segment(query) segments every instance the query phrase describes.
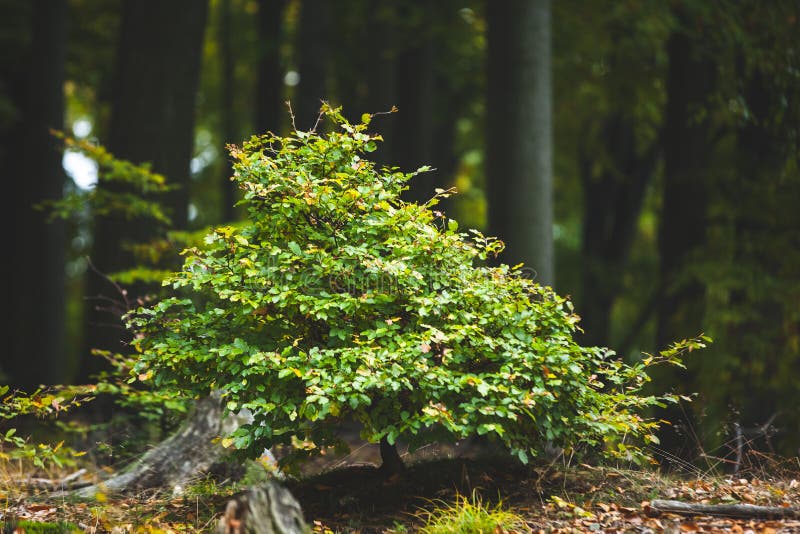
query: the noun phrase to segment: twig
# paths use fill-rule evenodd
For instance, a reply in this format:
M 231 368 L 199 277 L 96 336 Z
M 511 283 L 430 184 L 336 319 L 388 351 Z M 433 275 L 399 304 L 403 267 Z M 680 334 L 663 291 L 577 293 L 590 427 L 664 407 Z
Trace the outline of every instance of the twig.
M 292 125 L 292 128 L 296 133 L 297 129 L 295 120 L 295 116 L 292 108 L 291 103 L 288 99 L 285 103 L 288 109 L 289 114 Z
M 125 307 L 128 311 L 132 308 L 129 300 L 127 291 L 119 285 L 119 284 L 106 274 L 100 271 L 93 263 L 90 257 L 87 256 L 86 258 L 88 266 L 97 274 L 104 278 L 107 281 L 115 287 L 124 300 Z
M 321 110 L 316 120 L 314 125 L 310 131 L 311 132 L 316 133 L 317 128 L 319 125 L 324 115 L 324 113 L 321 107 Z M 323 106 L 328 103 L 323 100 L 320 100 L 321 106 Z M 327 157 L 327 152 L 326 155 Z
M 372 113 L 371 112 L 370 117 L 374 117 L 382 115 L 390 115 L 390 114 L 398 112 L 398 108 L 397 107 L 393 105 L 391 109 L 387 111 L 377 112 Z
M 734 474 L 739 472 L 741 466 L 742 458 L 742 451 L 744 444 L 742 429 L 738 421 L 734 423 L 735 435 L 736 450 L 736 454 L 733 472 Z
M 751 428 L 742 428 L 738 421 L 734 423 L 734 437 L 735 447 L 734 474 L 740 470 L 743 456 L 743 449 L 746 444 L 751 445 L 758 437 L 763 436 L 766 443 L 769 448 L 770 452 L 773 452 L 770 436 L 772 425 L 774 421 L 780 412 L 777 412 L 770 416 L 764 424 Z M 745 441 L 745 436 L 748 439 Z

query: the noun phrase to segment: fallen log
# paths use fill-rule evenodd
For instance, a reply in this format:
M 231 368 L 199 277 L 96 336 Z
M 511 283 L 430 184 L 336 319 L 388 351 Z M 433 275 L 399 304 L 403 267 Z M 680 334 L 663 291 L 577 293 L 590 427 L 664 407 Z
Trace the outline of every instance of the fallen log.
M 672 500 L 656 500 L 651 501 L 645 511 L 650 515 L 657 515 L 663 513 L 669 513 L 687 516 L 706 515 L 710 516 L 743 519 L 800 519 L 800 508 L 792 507 L 763 506 L 747 504 L 709 504 L 689 503 Z
M 229 501 L 224 514 L 220 519 L 217 530 L 217 534 L 306 534 L 308 530 L 300 505 L 291 493 L 277 482 L 269 479 L 266 483 L 250 489 L 242 495 Z

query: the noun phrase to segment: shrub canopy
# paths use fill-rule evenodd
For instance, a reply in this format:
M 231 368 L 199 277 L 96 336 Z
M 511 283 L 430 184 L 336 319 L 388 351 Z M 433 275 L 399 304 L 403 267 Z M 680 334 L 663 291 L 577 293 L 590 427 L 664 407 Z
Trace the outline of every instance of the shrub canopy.
M 365 440 L 394 442 L 401 438 L 414 446 L 478 434 L 492 434 L 522 460 L 540 452 L 545 441 L 568 448 L 602 445 L 607 453 L 639 453 L 633 445 L 642 438 L 654 440 L 655 423 L 641 417 L 644 408 L 672 398 L 640 395 L 652 357 L 629 367 L 605 349 L 579 346 L 574 339 L 578 321 L 570 302 L 506 265 L 486 266 L 486 260 L 502 250 L 502 242 L 474 230 L 460 231 L 456 222 L 433 210 L 443 191 L 424 205 L 403 202 L 399 196 L 415 173 L 377 167 L 364 157 L 381 137 L 367 133 L 370 115 L 363 115 L 361 124 L 351 124 L 336 110 L 324 107 L 332 131 L 257 136 L 230 152 L 248 216 L 243 224 L 216 228 L 199 247 L 187 249 L 183 268 L 165 281 L 177 294 L 129 315 L 140 357 L 134 373 L 158 386 L 200 396 L 221 389 L 228 410 L 250 409 L 255 419 L 224 442 L 254 454 L 274 444 L 291 444 L 300 455 L 337 443 L 336 432 L 342 419 L 361 421 Z M 675 361 L 676 350 L 659 358 Z

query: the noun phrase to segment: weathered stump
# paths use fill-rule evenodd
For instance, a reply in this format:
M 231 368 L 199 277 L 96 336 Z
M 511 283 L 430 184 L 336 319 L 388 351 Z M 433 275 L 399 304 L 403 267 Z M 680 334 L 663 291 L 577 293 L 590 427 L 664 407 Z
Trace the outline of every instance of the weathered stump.
M 175 433 L 146 453 L 121 473 L 97 484 L 77 490 L 72 493 L 75 497 L 90 498 L 99 493 L 122 493 L 144 489 L 162 487 L 170 488 L 174 491 L 184 485 L 188 481 L 204 473 L 226 453 L 225 449 L 214 439 L 230 433 L 238 427 L 241 422 L 239 417 L 231 415 L 223 418 L 220 396 L 216 393 L 197 402 L 186 423 Z
M 304 519 L 300 505 L 291 493 L 277 482 L 270 480 L 264 484 L 250 489 L 244 494 L 228 502 L 225 512 L 218 525 L 217 534 L 306 534 L 309 530 Z

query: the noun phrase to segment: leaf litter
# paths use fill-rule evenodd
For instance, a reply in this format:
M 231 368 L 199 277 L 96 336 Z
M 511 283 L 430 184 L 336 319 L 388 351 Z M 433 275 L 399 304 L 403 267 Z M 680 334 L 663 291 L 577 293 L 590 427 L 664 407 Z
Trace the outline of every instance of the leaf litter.
M 670 513 L 658 513 L 650 506 L 653 499 L 667 499 L 698 504 L 745 504 L 782 507 L 800 507 L 800 474 L 768 476 L 765 469 L 760 476 L 703 476 L 696 478 L 664 475 L 654 472 L 595 467 L 584 464 L 567 467 L 558 463 L 523 466 L 501 459 L 456 458 L 427 460 L 411 465 L 404 476 L 387 481 L 370 462 L 344 465 L 329 471 L 285 481 L 290 490 L 298 498 L 314 533 L 325 534 L 350 532 L 359 534 L 413 532 L 422 526 L 418 515 L 436 502 L 453 502 L 460 496 L 476 492 L 489 502 L 502 502 L 504 507 L 524 517 L 530 533 L 712 533 L 723 532 L 763 534 L 800 531 L 800 520 L 737 519 L 704 515 L 688 517 Z M 4 491 L 0 522 L 28 520 L 39 522 L 69 521 L 90 534 L 113 532 L 206 532 L 213 530 L 228 498 L 243 488 L 202 479 L 180 496 L 150 492 L 124 498 L 106 496 L 94 502 L 74 502 L 64 498 L 52 499 L 39 489 Z

